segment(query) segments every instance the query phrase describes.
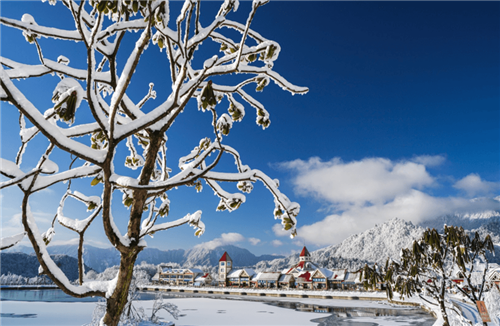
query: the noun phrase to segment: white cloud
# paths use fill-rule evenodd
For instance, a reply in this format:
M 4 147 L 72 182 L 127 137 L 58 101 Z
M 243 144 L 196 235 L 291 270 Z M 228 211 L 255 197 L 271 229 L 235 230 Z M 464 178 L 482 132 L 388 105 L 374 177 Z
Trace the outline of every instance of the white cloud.
M 279 223 L 280 224 L 277 224 L 273 225 L 272 229 L 275 235 L 280 236 L 289 236 L 290 234 L 290 232 L 283 229 L 283 225 Z
M 246 238 L 242 235 L 238 233 L 223 233 L 220 238 L 216 238 L 210 241 L 196 245 L 195 247 L 203 247 L 207 249 L 211 250 L 223 245 L 232 244 L 238 242 L 244 241 L 245 239 Z
M 343 207 L 347 205 L 382 204 L 398 195 L 410 193 L 412 189 L 420 189 L 433 184 L 434 180 L 426 170 L 425 165 L 409 161 L 395 162 L 382 158 L 371 158 L 345 163 L 337 157 L 327 162 L 323 162 L 316 157 L 307 161 L 297 160 L 281 164 L 281 166 L 294 170 L 298 173 L 294 181 L 297 193 L 304 195 L 312 195 Z
M 317 245 L 327 245 L 339 243 L 352 234 L 361 232 L 373 226 L 384 222 L 395 217 L 403 218 L 416 224 L 429 219 L 443 215 L 464 212 L 472 213 L 498 209 L 499 206 L 497 201 L 485 199 L 485 200 L 472 201 L 468 199 L 456 197 L 442 198 L 433 197 L 415 189 L 411 194 L 403 196 L 397 197 L 392 201 L 386 204 L 379 205 L 352 207 L 352 208 L 339 214 L 334 214 L 326 217 L 321 221 L 308 225 L 303 226 L 298 229 L 298 237 Z
M 420 155 L 422 156 L 417 156 L 412 159 L 413 162 L 417 163 L 430 167 L 438 166 L 442 164 L 446 161 L 446 157 L 441 155 Z
M 24 231 L 24 227 L 22 224 L 22 216 L 21 212 L 16 214 L 12 215 L 12 217 L 4 222 L 2 222 L 2 234 L 4 237 L 7 236 L 20 233 Z M 51 224 L 53 216 L 47 213 L 38 211 L 33 213 L 33 215 L 37 224 L 37 225 L 41 232 L 44 232 Z M 22 243 L 26 243 L 24 239 Z
M 491 194 L 494 191 L 499 191 L 500 185 L 498 182 L 491 182 L 482 180 L 478 174 L 470 174 L 458 181 L 453 185 L 454 188 L 462 190 L 466 192 L 468 196 L 483 195 Z
M 298 238 L 316 245 L 327 245 L 339 243 L 352 234 L 357 233 L 396 217 L 417 223 L 446 214 L 465 212 L 472 213 L 499 209 L 498 201 L 487 199 L 473 200 L 463 197 L 435 197 L 425 192 L 427 188 L 436 185 L 436 179 L 426 170 L 426 166 L 433 166 L 444 163 L 444 156 L 418 156 L 411 160 L 393 161 L 382 158 L 370 158 L 345 163 L 338 158 L 323 163 L 319 158 L 312 158 L 307 161 L 300 160 L 279 164 L 297 173 L 294 183 L 296 192 L 301 195 L 312 196 L 326 201 L 337 208 L 336 212 L 319 221 L 305 226 L 299 215 Z M 456 183 L 454 187 L 476 194 L 498 190 L 498 184 L 481 180 L 478 175 L 471 175 Z M 276 236 L 288 235 L 278 223 L 272 227 Z
M 248 238 L 248 240 L 251 244 L 255 246 L 256 245 L 261 242 L 261 240 L 257 238 Z
M 273 240 L 271 243 L 274 247 L 278 247 L 283 245 L 283 242 L 279 240 Z

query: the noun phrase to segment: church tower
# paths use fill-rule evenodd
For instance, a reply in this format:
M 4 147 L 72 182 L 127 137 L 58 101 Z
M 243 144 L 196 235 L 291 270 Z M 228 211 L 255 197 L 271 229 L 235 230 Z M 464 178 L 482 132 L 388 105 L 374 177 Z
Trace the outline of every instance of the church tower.
M 302 251 L 299 257 L 299 262 L 310 262 L 311 260 L 311 256 L 309 252 L 305 246 L 304 246 Z
M 232 263 L 232 259 L 230 257 L 227 253 L 226 251 L 222 256 L 219 261 L 219 285 L 227 286 L 227 276 L 232 269 L 233 265 Z

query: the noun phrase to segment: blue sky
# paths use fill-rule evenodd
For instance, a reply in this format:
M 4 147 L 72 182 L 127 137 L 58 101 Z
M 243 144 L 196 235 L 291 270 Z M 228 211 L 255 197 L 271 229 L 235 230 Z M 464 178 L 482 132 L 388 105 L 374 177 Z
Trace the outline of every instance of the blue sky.
M 146 240 L 150 246 L 162 249 L 190 248 L 197 245 L 235 244 L 257 253 L 290 253 L 305 244 L 311 249 L 337 243 L 350 235 L 397 216 L 415 222 L 454 212 L 476 212 L 499 208 L 498 202 L 490 199 L 500 194 L 500 2 L 336 2 L 274 1 L 259 9 L 252 25 L 253 29 L 281 45 L 281 52 L 274 69 L 294 84 L 309 87 L 309 94 L 293 96 L 272 84 L 256 97 L 271 114 L 271 126 L 265 131 L 255 124 L 254 112 L 249 107 L 244 121 L 237 124 L 226 139 L 228 144 L 238 149 L 245 163 L 281 180 L 281 190 L 300 205 L 298 238 L 291 240 L 281 232 L 272 215 L 274 205 L 272 197 L 262 185 L 258 185 L 239 210 L 231 213 L 215 211 L 218 200 L 207 187 L 199 195 L 191 188 L 177 190 L 170 194 L 173 215 L 178 217 L 201 208 L 208 231 L 199 239 L 187 225 Z M 210 130 L 210 117 L 198 111 L 194 101 L 172 128 L 168 145 L 174 167 L 179 156 L 186 155 Z M 61 4 L 54 7 L 37 1 L 22 2 L 1 1 L 1 16 L 18 19 L 26 12 L 32 14 L 39 25 L 73 28 L 69 14 Z M 160 97 L 167 98 L 169 86 L 162 80 L 166 69 L 159 64 L 164 58 L 152 44 L 140 61 L 144 72 L 138 72 L 133 80 L 131 97 L 137 101 L 144 95 L 151 80 Z M 25 42 L 21 32 L 2 26 L 0 32 L 1 55 L 24 63 L 38 63 L 34 46 Z M 16 110 L 1 102 L 1 157 L 13 160 L 19 146 Z M 2 235 L 22 230 L 19 221 L 20 191 L 10 188 L 1 192 Z M 18 82 L 35 104 L 45 109 L 51 106 L 52 91 L 60 78 L 56 76 Z M 54 214 L 65 186 L 61 186 L 33 197 L 32 209 L 40 220 L 40 229 L 45 230 Z M 76 67 L 85 67 L 85 53 L 75 43 L 64 49 L 59 42 L 41 39 L 44 55 L 55 60 L 60 53 L 66 55 Z M 41 137 L 29 146 L 22 168 L 27 170 L 37 162 L 28 160 L 46 148 L 46 142 Z M 88 232 L 89 243 L 102 246 L 107 241 L 97 220 Z M 242 2 L 238 11 L 229 18 L 245 23 L 251 2 Z M 76 236 L 58 226 L 54 243 L 66 243 Z M 216 2 L 202 3 L 202 14 L 212 17 Z M 66 208 L 77 218 L 86 217 L 79 206 Z M 182 3 L 172 2 L 171 11 L 175 17 Z M 83 188 L 90 194 L 98 190 L 88 187 L 88 179 Z M 116 212 L 126 215 L 127 211 L 117 205 Z M 61 155 L 58 162 L 67 164 L 68 158 Z M 224 163 L 221 167 L 231 167 L 232 162 Z M 203 51 L 214 50 L 208 45 Z

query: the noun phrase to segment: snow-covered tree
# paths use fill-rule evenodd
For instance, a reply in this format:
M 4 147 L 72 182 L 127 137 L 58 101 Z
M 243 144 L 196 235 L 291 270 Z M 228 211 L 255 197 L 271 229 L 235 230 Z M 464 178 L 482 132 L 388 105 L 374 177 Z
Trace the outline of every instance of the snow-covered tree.
M 462 227 L 458 228 L 445 226 L 445 234 L 449 234 L 448 238 L 448 242 L 453 248 L 454 264 L 459 277 L 463 279 L 463 284 L 453 283 L 454 287 L 473 304 L 477 306 L 477 301 L 483 301 L 484 294 L 486 289 L 485 286 L 488 286 L 486 277 L 489 265 L 486 255 L 488 251 L 494 254 L 494 246 L 490 235 L 488 235 L 482 240 L 478 232 L 469 235 Z M 484 321 L 482 325 L 488 325 Z
M 393 291 L 397 292 L 403 297 L 409 297 L 417 294 L 430 304 L 439 306 L 445 325 L 450 325 L 449 312 L 455 313 L 454 320 L 463 318 L 452 303 L 448 295 L 448 289 L 455 287 L 473 303 L 481 299 L 483 295 L 487 265 L 486 256 L 486 251 L 493 251 L 493 245 L 489 235 L 482 241 L 477 233 L 471 239 L 462 227 L 445 226 L 443 234 L 439 234 L 435 229 L 426 229 L 419 240 L 414 242 L 412 247 L 402 249 L 399 263 L 388 259 L 384 273 L 365 268 L 367 276 L 365 280 L 381 281 L 382 279 L 388 283 L 387 289 L 389 298 L 393 298 Z M 453 280 L 463 277 L 468 288 L 468 291 L 457 285 Z M 481 277 L 475 278 L 472 275 L 477 268 L 484 268 Z M 482 258 L 486 263 L 483 267 L 476 263 Z M 435 302 L 430 302 L 426 297 L 432 298 Z
M 38 53 L 40 64 L 29 64 L 1 57 L 0 80 L 0 100 L 9 103 L 19 111 L 21 146 L 16 158 L 1 158 L 0 173 L 10 179 L 0 184 L 0 189 L 16 185 L 23 193 L 21 205 L 24 230 L 34 248 L 42 269 L 64 292 L 77 297 L 98 296 L 106 298 L 106 312 L 102 323 L 116 326 L 125 306 L 137 256 L 145 246 L 144 237 L 188 223 L 194 227 L 196 236 L 202 235 L 205 229 L 199 210 L 177 218 L 169 216 L 170 204 L 168 192 L 182 186 L 192 186 L 201 192 L 204 181 L 220 199 L 217 210 L 235 211 L 245 200 L 245 193 L 251 192 L 254 182 L 261 181 L 274 196 L 275 206 L 274 215 L 292 235 L 296 235 L 296 218 L 300 207 L 279 191 L 277 181 L 244 164 L 237 150 L 223 143 L 233 127 L 246 116 L 246 108 L 255 108 L 257 125 L 264 129 L 270 126 L 270 113 L 246 90 L 253 84 L 258 93 L 272 81 L 288 92 L 304 94 L 308 88 L 293 85 L 272 69 L 281 47 L 250 28 L 255 12 L 268 0 L 253 0 L 246 24 L 230 20 L 231 12 L 238 10 L 238 0 L 225 0 L 212 20 L 202 16 L 202 1 L 186 0 L 178 14 L 174 15 L 167 0 L 142 1 L 132 0 L 107 1 L 103 0 L 78 1 L 61 0 L 74 21 L 74 27 L 69 29 L 38 25 L 34 17 L 26 13 L 20 20 L 1 16 L 0 24 L 17 29 Z M 55 224 L 45 232 L 40 232 L 30 208 L 30 197 L 39 191 L 67 182 L 67 190 L 61 199 L 54 219 L 61 225 L 77 233 L 80 239 L 80 285 L 73 285 L 48 255 L 46 246 L 55 236 Z M 84 233 L 99 215 L 102 219 L 103 227 L 109 241 L 121 255 L 120 266 L 115 279 L 105 282 L 84 282 L 82 257 Z M 194 145 L 194 149 L 178 159 L 178 169 L 167 164 L 167 133 L 192 100 L 196 100 L 200 115 L 211 114 L 211 132 Z M 169 70 L 168 78 L 171 88 L 163 101 L 148 110 L 144 110 L 146 102 L 157 97 L 153 86 L 147 80 L 130 84 L 136 70 L 141 69 L 139 62 L 146 48 L 154 45 L 166 53 L 164 61 L 155 63 Z M 18 79 L 30 79 L 51 74 L 53 78 L 52 108 L 37 107 L 20 88 Z M 84 45 L 86 61 L 74 64 L 66 57 L 51 58 L 44 56 L 42 38 L 49 38 L 60 43 L 60 49 L 75 42 Z M 22 169 L 21 163 L 28 143 L 38 136 L 47 138 L 50 143 L 37 162 L 28 162 L 29 170 Z M 112 197 L 122 197 L 122 204 L 129 209 L 127 232 L 122 235 L 113 216 Z M 87 218 L 80 220 L 66 216 L 64 206 L 68 198 L 84 203 L 89 213 Z M 87 177 L 91 185 L 101 190 L 101 196 L 86 196 L 84 188 L 75 189 L 70 181 Z M 223 156 L 231 156 L 236 164 L 234 171 L 218 172 L 213 171 Z M 51 159 L 55 152 L 65 152 L 72 162 L 64 169 Z M 150 89 L 141 101 L 134 102 L 129 94 L 135 88 Z M 205 42 L 220 46 L 220 52 L 207 54 L 200 46 Z M 239 191 L 233 193 L 224 189 L 221 182 L 235 182 Z M 15 244 L 23 234 L 2 241 L 2 248 Z M 116 152 L 125 148 L 130 153 L 124 160 Z M 130 170 L 126 173 L 119 173 L 116 167 L 123 164 Z M 126 58 L 124 66 L 117 63 L 117 57 Z M 161 223 L 161 217 L 167 217 L 170 221 Z

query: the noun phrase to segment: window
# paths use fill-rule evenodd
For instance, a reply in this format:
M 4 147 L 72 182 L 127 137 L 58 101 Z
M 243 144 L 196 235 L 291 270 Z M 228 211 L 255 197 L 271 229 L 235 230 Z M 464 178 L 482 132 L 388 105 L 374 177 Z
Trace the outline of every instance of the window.
M 220 262 L 221 266 L 225 266 L 225 262 L 221 262 L 221 264 Z
M 229 267 L 231 266 L 231 262 L 229 260 L 227 263 L 228 268 Z
M 221 268 L 220 271 L 222 274 L 224 272 L 224 268 Z

